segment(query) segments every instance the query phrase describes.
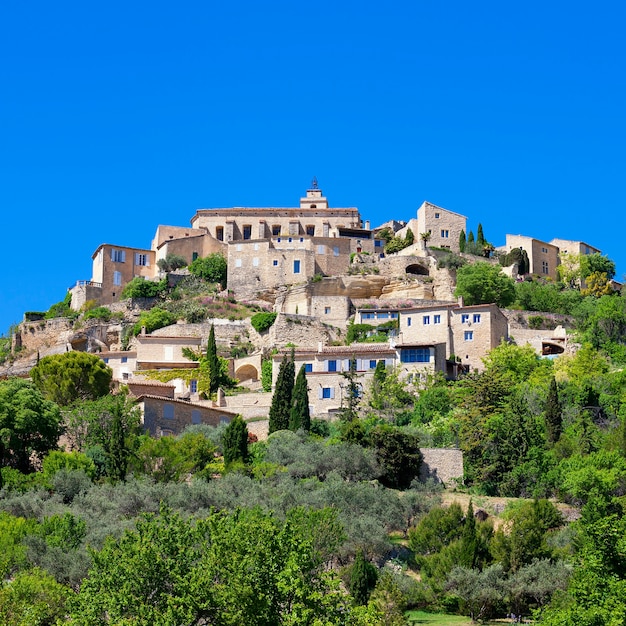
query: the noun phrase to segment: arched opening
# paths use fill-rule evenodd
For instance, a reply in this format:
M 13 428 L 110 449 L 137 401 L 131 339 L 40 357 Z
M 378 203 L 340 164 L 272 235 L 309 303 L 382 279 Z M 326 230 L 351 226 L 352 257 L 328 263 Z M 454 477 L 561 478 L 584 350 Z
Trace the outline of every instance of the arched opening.
M 560 344 L 555 342 L 543 341 L 542 344 L 542 356 L 554 356 L 559 355 L 564 353 L 564 346 Z
M 413 275 L 421 275 L 428 276 L 429 272 L 427 268 L 419 264 L 416 263 L 409 265 L 405 268 L 405 273 Z
M 251 381 L 258 380 L 258 371 L 256 367 L 250 364 L 243 365 L 235 371 L 235 378 L 242 382 L 245 381 Z

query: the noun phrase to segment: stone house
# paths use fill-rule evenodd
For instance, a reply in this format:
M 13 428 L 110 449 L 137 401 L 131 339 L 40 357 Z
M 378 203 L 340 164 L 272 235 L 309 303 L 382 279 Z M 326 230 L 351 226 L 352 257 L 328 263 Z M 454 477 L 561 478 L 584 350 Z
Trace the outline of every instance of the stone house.
M 436 370 L 447 371 L 446 361 L 460 363 L 465 369 L 483 369 L 482 358 L 492 349 L 508 339 L 508 320 L 495 304 L 464 306 L 458 303 L 444 305 L 439 304 L 400 311 L 399 335 L 396 347 L 400 352 L 400 363 L 433 363 Z
M 237 414 L 224 409 L 191 402 L 184 400 L 163 397 L 161 396 L 145 394 L 136 399 L 142 413 L 142 423 L 146 431 L 155 437 L 180 434 L 185 427 L 195 424 L 204 424 L 215 426 L 224 423 L 229 423 Z
M 458 253 L 460 252 L 459 243 L 460 235 L 462 231 L 466 232 L 467 217 L 437 206 L 429 202 L 423 202 L 417 212 L 417 226 L 415 227 L 411 221 L 408 226 L 413 229 L 416 243 L 420 240 L 422 233 L 430 233 L 429 246 L 447 248 Z
M 359 385 L 363 393 L 366 393 L 378 362 L 383 360 L 386 366 L 394 366 L 397 360 L 397 351 L 388 344 L 375 343 L 371 344 L 354 344 L 347 346 L 328 346 L 320 345 L 316 348 L 294 348 L 294 359 L 296 375 L 303 364 L 305 368 L 309 390 L 310 411 L 312 416 L 327 416 L 341 409 L 346 381 L 342 373 L 349 372 L 351 360 L 355 362 Z M 283 350 L 273 356 L 273 388 L 276 382 L 283 356 L 290 354 L 290 350 Z
M 601 254 L 601 250 L 581 241 L 575 241 L 556 238 L 552 239 L 551 243 L 559 248 L 559 262 L 562 262 L 562 255 L 566 254 L 581 255 L 581 256 L 595 254 Z M 580 284 L 580 288 L 586 288 L 586 282 L 581 279 Z
M 507 253 L 515 248 L 519 248 L 525 250 L 528 256 L 529 262 L 529 273 L 538 275 L 556 281 L 558 276 L 557 271 L 557 267 L 559 263 L 559 247 L 553 243 L 544 242 L 538 239 L 521 235 L 516 235 L 506 234 L 506 245 L 497 249 Z
M 137 367 L 137 351 L 100 351 L 98 355 L 111 369 L 113 373 L 111 378 L 115 381 L 125 382 L 130 380 Z

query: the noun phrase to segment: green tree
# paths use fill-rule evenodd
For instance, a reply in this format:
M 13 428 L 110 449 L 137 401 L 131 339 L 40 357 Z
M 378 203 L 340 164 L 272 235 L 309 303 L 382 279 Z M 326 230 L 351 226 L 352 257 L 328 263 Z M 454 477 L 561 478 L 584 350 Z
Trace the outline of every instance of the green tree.
M 101 358 L 93 354 L 75 351 L 47 356 L 43 357 L 31 371 L 31 376 L 33 383 L 46 398 L 62 406 L 66 406 L 77 400 L 92 400 L 103 396 L 109 393 L 112 377 L 112 371 Z
M 222 442 L 224 461 L 227 469 L 236 463 L 247 464 L 249 455 L 248 450 L 248 429 L 246 424 L 241 415 L 237 415 L 230 423 L 225 430 L 222 436 Z
M 558 386 L 554 375 L 551 379 L 548 394 L 546 401 L 545 413 L 546 429 L 546 439 L 550 445 L 554 445 L 560 438 L 562 430 L 562 408 L 558 392 Z
M 483 233 L 483 228 L 481 223 L 479 223 L 478 226 L 477 231 L 476 242 L 479 246 L 483 246 L 487 243 Z
M 189 266 L 189 270 L 191 274 L 199 277 L 209 282 L 219 283 L 223 288 L 226 286 L 227 274 L 227 262 L 225 257 L 220 253 L 212 253 L 205 257 L 199 257 L 193 261 Z
M 457 271 L 457 283 L 455 295 L 463 297 L 464 303 L 470 305 L 494 303 L 501 307 L 506 307 L 515 300 L 515 284 L 513 280 L 501 273 L 499 267 L 486 262 L 478 262 L 460 267 Z
M 466 239 L 466 235 L 465 230 L 461 230 L 459 237 L 459 249 L 462 254 L 465 250 L 467 240 Z
M 470 500 L 463 525 L 463 528 L 460 540 L 460 556 L 458 564 L 463 567 L 472 568 L 477 565 L 478 547 L 478 536 L 476 526 L 476 520 L 474 516 L 473 502 Z
M 59 407 L 53 402 L 45 398 L 41 392 L 25 379 L 11 378 L 0 382 L 0 468 L 8 466 L 26 473 L 33 469 L 33 464 L 40 460 L 51 450 L 56 449 L 62 429 L 62 421 Z
M 176 270 L 187 266 L 187 262 L 185 258 L 179 255 L 170 253 L 166 255 L 166 257 L 157 261 L 157 265 L 161 271 L 166 272 L 171 272 Z
M 164 293 L 168 287 L 167 279 L 165 278 L 158 281 L 147 280 L 143 277 L 136 277 L 126 284 L 122 291 L 121 296 L 122 299 L 135 298 L 152 298 L 157 297 Z
M 285 354 L 280 365 L 275 387 L 269 412 L 269 432 L 270 434 L 279 430 L 285 430 L 289 428 L 289 423 L 294 383 L 295 368 L 293 356 L 289 357 Z
M 589 255 L 582 255 L 580 259 L 581 269 L 581 277 L 586 280 L 593 273 L 606 274 L 608 280 L 612 280 L 614 278 L 616 269 L 615 263 L 605 255 L 598 253 L 594 253 Z
M 506 577 L 501 564 L 495 564 L 481 571 L 474 569 L 456 566 L 447 578 L 446 589 L 460 598 L 462 603 L 462 610 L 469 615 L 473 622 L 481 621 L 494 616 L 506 597 Z
M 350 422 L 358 418 L 358 408 L 361 402 L 362 390 L 359 380 L 360 376 L 356 370 L 356 359 L 352 358 L 349 361 L 349 366 L 347 371 L 341 372 L 341 375 L 345 382 L 342 384 L 343 392 L 342 403 L 340 413 L 340 418 L 345 422 Z
M 253 327 L 258 333 L 262 333 L 269 329 L 274 323 L 277 317 L 277 313 L 271 312 L 258 312 L 251 317 L 250 321 Z
M 292 404 L 290 413 L 289 430 L 296 431 L 300 429 L 308 432 L 310 430 L 311 420 L 309 406 L 309 399 L 305 365 L 303 364 L 300 368 L 296 377 L 292 395 Z
M 177 318 L 176 315 L 159 307 L 154 307 L 148 311 L 145 311 L 141 313 L 138 321 L 132 326 L 132 334 L 135 336 L 139 335 L 145 327 L 146 333 L 150 333 L 157 329 L 166 327 L 176 323 Z
M 266 359 L 262 360 L 261 367 L 261 382 L 262 388 L 264 392 L 270 392 L 272 387 L 272 378 L 273 362 L 271 358 Z
M 211 325 L 208 338 L 206 356 L 205 358 L 210 380 L 209 385 L 209 390 L 211 394 L 216 393 L 220 385 L 221 369 L 218 357 L 215 335 L 214 325 Z
M 387 425 L 378 425 L 368 433 L 367 442 L 376 452 L 378 461 L 382 468 L 381 483 L 389 488 L 402 489 L 408 488 L 413 480 L 419 475 L 423 458 L 420 450 L 418 437 L 398 428 Z
M 370 595 L 374 588 L 378 579 L 378 572 L 375 566 L 370 563 L 365 557 L 363 550 L 358 550 L 354 562 L 350 568 L 349 581 L 349 589 L 354 601 L 358 605 L 364 605 L 368 602 Z

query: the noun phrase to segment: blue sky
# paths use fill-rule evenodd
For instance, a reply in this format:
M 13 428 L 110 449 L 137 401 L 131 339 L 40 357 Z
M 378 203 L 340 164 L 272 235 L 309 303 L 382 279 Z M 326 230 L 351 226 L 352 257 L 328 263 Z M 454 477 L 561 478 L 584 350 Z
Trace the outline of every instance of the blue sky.
M 228 2 L 20 2 L 9 0 L 0 7 L 0 118 L 0 197 L 5 265 L 0 297 L 0 333 L 21 320 L 24 311 L 45 310 L 63 298 L 74 282 L 91 278 L 91 256 L 101 242 L 148 248 L 158 224 L 186 226 L 197 208 L 231 206 L 295 206 L 315 175 L 332 206 L 356 206 L 374 226 L 392 218 L 410 220 L 424 199 L 467 216 L 472 230 L 481 222 L 487 239 L 501 246 L 507 232 L 550 240 L 554 237 L 586 240 L 616 261 L 618 279 L 626 273 L 624 237 L 626 114 L 625 4 L 617 2 L 427 2 L 423 0 L 388 2 L 319 1 L 315 2 L 232 0 Z

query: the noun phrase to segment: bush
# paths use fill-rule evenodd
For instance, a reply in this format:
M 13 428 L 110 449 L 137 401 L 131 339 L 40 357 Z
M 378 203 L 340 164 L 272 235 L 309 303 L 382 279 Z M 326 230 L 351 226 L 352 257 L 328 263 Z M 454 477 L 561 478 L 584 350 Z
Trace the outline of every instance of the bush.
M 274 323 L 278 313 L 263 312 L 259 312 L 251 317 L 251 323 L 254 329 L 259 333 L 261 333 L 269 329 Z
M 122 290 L 121 299 L 136 298 L 150 298 L 159 296 L 167 290 L 167 278 L 157 282 L 148 280 L 142 277 L 134 277 Z
M 209 282 L 221 283 L 222 287 L 226 285 L 227 271 L 227 262 L 224 256 L 220 253 L 214 253 L 204 257 L 200 257 L 194 260 L 189 266 L 189 270 L 191 274 L 199 277 Z
M 162 309 L 155 307 L 149 311 L 142 313 L 137 323 L 133 327 L 133 335 L 137 335 L 141 333 L 142 327 L 145 327 L 148 334 L 155 330 L 174 324 L 176 321 L 176 317 L 172 314 Z
M 92 309 L 86 312 L 84 316 L 84 320 L 93 319 L 98 319 L 104 321 L 108 321 L 112 318 L 112 313 L 110 309 L 104 306 L 100 306 Z
M 164 259 L 160 259 L 157 261 L 157 265 L 161 271 L 166 272 L 170 272 L 187 266 L 187 262 L 185 258 L 179 255 L 173 254 L 168 254 Z

